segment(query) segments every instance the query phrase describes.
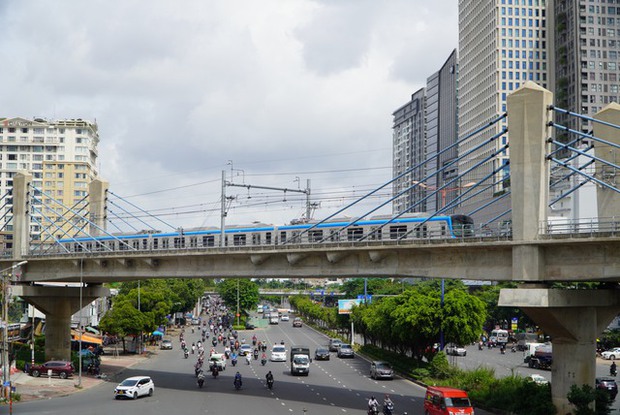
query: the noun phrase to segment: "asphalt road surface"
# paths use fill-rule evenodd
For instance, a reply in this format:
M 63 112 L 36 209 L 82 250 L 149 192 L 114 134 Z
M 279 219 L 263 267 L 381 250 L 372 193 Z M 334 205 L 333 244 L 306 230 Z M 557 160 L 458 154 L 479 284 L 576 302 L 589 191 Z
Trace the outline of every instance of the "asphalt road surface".
M 242 358 L 235 369 L 230 365 L 215 379 L 208 375 L 203 389 L 197 387 L 193 367 L 197 356 L 191 353 L 188 359 L 183 358 L 178 339 L 174 338 L 174 350 L 160 352 L 143 364 L 127 369 L 120 377 L 100 386 L 68 396 L 44 401 L 25 402 L 15 405 L 13 413 L 26 414 L 106 415 L 131 413 L 151 415 L 190 414 L 246 414 L 250 415 L 293 414 L 307 415 L 318 414 L 365 414 L 367 399 L 373 394 L 381 402 L 387 392 L 395 403 L 395 414 L 423 414 L 423 388 L 404 379 L 377 381 L 369 378 L 369 363 L 358 356 L 353 359 L 339 359 L 333 352 L 329 361 L 312 361 L 309 377 L 291 376 L 288 362 L 269 362 L 264 366 L 254 359 L 248 366 Z M 293 344 L 308 345 L 313 354 L 316 347 L 328 343 L 326 337 L 305 326 L 301 328 L 293 328 L 291 321 L 251 331 L 240 332 L 240 336 L 250 343 L 253 334 L 270 346 L 284 341 L 288 349 Z M 117 383 L 124 378 L 137 375 L 147 375 L 152 377 L 156 387 L 154 396 L 140 398 L 136 400 L 113 400 L 113 390 Z M 234 373 L 237 369 L 243 377 L 243 387 L 238 391 L 233 388 Z M 274 390 L 267 389 L 264 376 L 270 369 L 275 376 Z M 186 340 L 190 344 L 198 339 L 198 330 L 193 335 L 190 330 L 186 330 Z M 223 353 L 223 348 L 220 344 L 215 350 Z M 476 410 L 477 415 L 486 412 Z

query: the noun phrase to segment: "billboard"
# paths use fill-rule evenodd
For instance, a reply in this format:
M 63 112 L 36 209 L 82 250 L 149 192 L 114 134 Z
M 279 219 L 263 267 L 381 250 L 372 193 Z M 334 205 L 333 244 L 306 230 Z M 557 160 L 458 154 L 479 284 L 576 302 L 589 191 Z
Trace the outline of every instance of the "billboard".
M 341 314 L 350 314 L 353 307 L 354 306 L 358 306 L 362 303 L 363 299 L 347 299 L 343 300 L 338 300 L 338 313 Z

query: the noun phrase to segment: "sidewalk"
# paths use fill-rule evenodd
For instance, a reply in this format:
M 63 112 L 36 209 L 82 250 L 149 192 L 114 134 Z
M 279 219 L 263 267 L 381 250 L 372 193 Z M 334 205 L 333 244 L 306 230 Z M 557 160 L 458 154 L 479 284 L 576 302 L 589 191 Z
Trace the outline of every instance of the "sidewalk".
M 17 394 L 21 396 L 20 402 L 25 402 L 40 399 L 48 399 L 53 397 L 69 395 L 92 387 L 111 380 L 125 369 L 143 361 L 149 358 L 153 351 L 149 349 L 145 355 L 130 354 L 117 356 L 107 355 L 101 356 L 101 376 L 97 377 L 92 375 L 86 375 L 84 367 L 81 379 L 81 388 L 79 385 L 79 377 L 77 372 L 71 377 L 67 379 L 61 379 L 57 377 L 49 378 L 43 375 L 37 378 L 31 376 L 23 372 L 18 372 L 11 375 L 11 380 Z

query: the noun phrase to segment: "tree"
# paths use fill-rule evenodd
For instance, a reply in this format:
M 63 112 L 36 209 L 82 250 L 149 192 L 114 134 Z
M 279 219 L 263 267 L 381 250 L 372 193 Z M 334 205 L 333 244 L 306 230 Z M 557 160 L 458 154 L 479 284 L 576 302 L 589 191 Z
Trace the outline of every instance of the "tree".
M 150 322 L 150 318 L 146 316 L 141 312 L 137 310 L 130 300 L 122 299 L 119 301 L 115 301 L 113 307 L 102 317 L 99 326 L 104 332 L 112 333 L 117 335 L 123 339 L 123 351 L 125 347 L 124 337 L 128 335 L 138 335 L 148 327 Z
M 257 285 L 249 279 L 225 279 L 217 285 L 216 290 L 230 310 L 236 310 L 237 306 L 237 298 L 239 298 L 239 306 L 241 311 L 250 310 L 255 308 L 259 301 L 259 290 Z
M 442 309 L 442 320 L 441 324 L 446 341 L 462 345 L 471 343 L 479 339 L 483 325 L 486 320 L 486 306 L 483 301 L 476 297 L 469 294 L 463 290 L 453 289 L 445 294 L 445 298 L 444 305 Z

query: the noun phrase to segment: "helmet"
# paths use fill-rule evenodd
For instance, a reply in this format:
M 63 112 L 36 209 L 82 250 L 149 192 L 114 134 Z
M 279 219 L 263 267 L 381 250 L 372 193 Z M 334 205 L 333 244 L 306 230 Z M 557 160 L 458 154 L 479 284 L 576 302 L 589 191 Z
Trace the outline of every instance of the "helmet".
M 374 400 L 376 398 L 373 396 L 371 396 L 371 400 Z

